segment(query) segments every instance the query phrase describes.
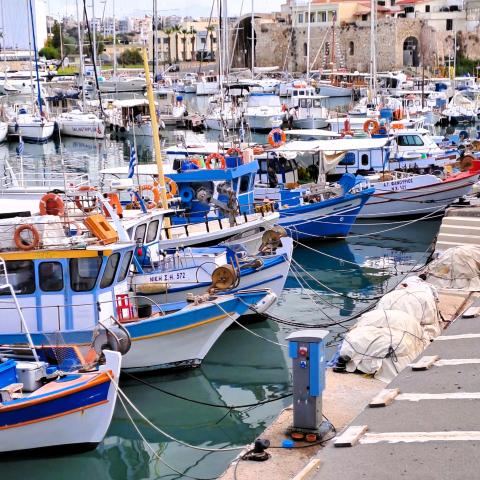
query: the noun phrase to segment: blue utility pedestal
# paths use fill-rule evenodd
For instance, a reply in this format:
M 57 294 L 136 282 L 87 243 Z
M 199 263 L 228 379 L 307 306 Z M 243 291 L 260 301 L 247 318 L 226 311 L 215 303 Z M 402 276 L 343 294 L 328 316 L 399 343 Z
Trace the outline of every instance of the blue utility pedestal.
M 292 360 L 293 388 L 293 424 L 288 432 L 313 433 L 322 438 L 322 417 L 322 393 L 325 387 L 325 339 L 330 331 L 319 329 L 310 329 L 293 332 L 286 338 L 289 342 L 289 355 Z

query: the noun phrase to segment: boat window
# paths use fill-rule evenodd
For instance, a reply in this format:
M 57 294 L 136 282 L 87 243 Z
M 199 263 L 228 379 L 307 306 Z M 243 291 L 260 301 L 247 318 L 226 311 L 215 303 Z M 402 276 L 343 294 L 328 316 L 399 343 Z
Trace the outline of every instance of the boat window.
M 128 273 L 133 253 L 132 251 L 125 253 L 119 271 L 118 282 L 122 282 L 126 277 Z
M 9 283 L 11 284 L 16 294 L 32 294 L 35 290 L 35 282 L 34 263 L 31 261 L 7 261 L 6 265 Z M 10 289 L 0 289 L 0 295 L 10 295 Z M 0 283 L 5 285 L 6 281 L 3 274 L 0 277 Z
M 401 146 L 422 146 L 425 144 L 424 143 L 420 136 L 416 135 L 399 135 L 397 141 L 398 145 Z
M 62 266 L 60 262 L 41 262 L 38 268 L 39 281 L 39 285 L 42 291 L 49 292 L 55 292 L 63 290 L 64 287 L 63 270 Z
M 146 239 L 146 243 L 148 243 L 152 242 L 156 239 L 158 230 L 159 222 L 159 220 L 155 220 L 150 223 L 148 227 Z
M 141 244 L 144 242 L 145 234 L 147 225 L 145 224 L 141 224 L 136 228 L 134 237 L 134 241 Z
M 368 154 L 364 153 L 361 157 L 361 165 L 364 166 L 368 166 L 369 162 L 369 158 Z
M 319 99 L 314 99 L 313 101 L 313 105 L 315 108 L 319 108 L 323 105 L 321 105 L 321 100 Z
M 239 192 L 240 194 L 245 193 L 249 190 L 250 177 L 249 175 L 245 175 L 241 177 L 240 182 Z
M 105 288 L 111 286 L 115 277 L 116 271 L 119 263 L 120 257 L 120 253 L 117 252 L 111 255 L 108 260 L 106 264 L 105 268 L 100 284 L 100 288 Z
M 102 257 L 93 257 L 91 258 L 75 258 L 70 260 L 70 281 L 72 290 L 77 292 L 88 291 L 92 290 L 96 283 L 102 262 Z

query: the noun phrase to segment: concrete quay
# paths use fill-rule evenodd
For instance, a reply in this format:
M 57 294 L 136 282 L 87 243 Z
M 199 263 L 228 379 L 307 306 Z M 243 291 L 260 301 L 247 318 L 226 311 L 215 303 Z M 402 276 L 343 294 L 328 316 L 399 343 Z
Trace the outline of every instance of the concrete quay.
M 390 404 L 381 408 L 367 408 L 351 422 L 350 426 L 345 429 L 317 455 L 320 467 L 310 478 L 319 480 L 382 479 L 386 478 L 415 480 L 446 479 L 451 480 L 480 477 L 480 458 L 477 451 L 480 446 L 480 300 L 477 295 L 469 312 L 474 316 L 470 318 L 459 317 L 436 339 L 432 342 L 418 359 L 432 365 L 424 371 L 416 371 L 412 368 L 406 368 L 385 388 L 390 391 Z M 350 443 L 354 445 L 345 447 L 337 446 Z M 362 427 L 355 431 L 353 427 Z

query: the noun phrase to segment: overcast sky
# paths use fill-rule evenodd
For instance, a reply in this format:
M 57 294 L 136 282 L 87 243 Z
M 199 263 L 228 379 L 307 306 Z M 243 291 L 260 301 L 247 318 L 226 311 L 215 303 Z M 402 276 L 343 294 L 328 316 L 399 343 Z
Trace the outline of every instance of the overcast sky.
M 116 16 L 141 16 L 152 11 L 153 0 L 107 0 L 95 0 L 95 15 L 101 18 L 104 8 L 106 8 L 105 15 L 111 17 L 113 4 L 115 1 L 115 6 Z M 177 0 L 173 3 L 162 0 L 157 0 L 158 15 L 201 16 L 208 16 L 212 7 L 212 0 Z M 48 7 L 50 15 L 55 16 L 62 16 L 66 14 L 75 14 L 76 10 L 76 0 L 47 0 Z M 254 10 L 257 12 L 266 12 L 279 11 L 281 4 L 286 2 L 283 0 L 253 0 L 254 4 Z M 243 13 L 251 12 L 251 4 L 252 0 L 228 0 L 228 15 L 239 15 L 242 3 L 243 3 Z M 175 9 L 167 10 L 163 10 L 167 4 L 173 4 L 177 5 Z M 78 0 L 80 6 L 83 5 L 83 0 Z M 87 0 L 87 5 L 91 5 L 92 0 Z

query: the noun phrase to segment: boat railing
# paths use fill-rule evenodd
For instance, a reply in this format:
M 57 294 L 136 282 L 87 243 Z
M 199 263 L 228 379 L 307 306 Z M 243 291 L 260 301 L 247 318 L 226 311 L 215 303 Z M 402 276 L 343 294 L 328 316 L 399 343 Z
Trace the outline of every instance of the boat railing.
M 48 174 L 43 172 L 26 172 L 22 171 L 16 174 L 12 171 L 0 178 L 0 192 L 19 188 L 28 192 L 29 188 L 33 191 L 43 189 L 48 190 L 57 189 L 64 190 L 66 189 L 71 190 L 89 184 L 88 173 L 71 173 L 49 172 Z

